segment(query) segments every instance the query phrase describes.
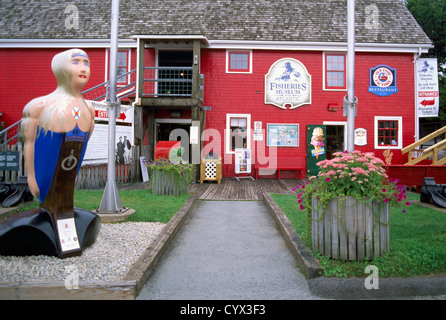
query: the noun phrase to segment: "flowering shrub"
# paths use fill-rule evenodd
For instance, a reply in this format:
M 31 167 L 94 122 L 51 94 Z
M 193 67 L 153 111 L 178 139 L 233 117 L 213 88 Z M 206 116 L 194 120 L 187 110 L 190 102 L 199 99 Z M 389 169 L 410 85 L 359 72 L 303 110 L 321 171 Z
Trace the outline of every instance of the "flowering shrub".
M 359 151 L 353 151 L 349 153 L 337 152 L 333 154 L 334 158 L 330 160 L 324 160 L 317 163 L 320 169 L 319 175 L 310 177 L 306 184 L 297 187 L 293 189 L 297 194 L 297 199 L 301 210 L 308 209 L 311 211 L 312 201 L 312 196 L 319 198 L 320 202 L 325 203 L 339 196 L 349 196 L 361 200 L 369 199 L 369 201 L 383 201 L 393 206 L 403 204 L 407 206 L 411 204 L 407 199 L 405 187 L 397 184 L 398 180 L 389 179 L 382 166 L 384 162 L 372 153 L 362 153 Z
M 188 163 L 181 158 L 184 153 L 184 148 L 180 147 L 181 148 L 172 148 L 169 154 L 169 159 L 165 158 L 158 159 L 157 161 L 146 161 L 145 164 L 150 170 L 152 182 L 152 185 L 155 180 L 154 177 L 155 172 L 164 173 L 169 174 L 162 177 L 165 177 L 160 181 L 155 182 L 157 183 L 167 183 L 171 182 L 164 179 L 168 178 L 173 181 L 175 181 L 176 186 L 183 185 L 187 185 L 191 182 L 192 178 L 192 172 L 194 165 Z

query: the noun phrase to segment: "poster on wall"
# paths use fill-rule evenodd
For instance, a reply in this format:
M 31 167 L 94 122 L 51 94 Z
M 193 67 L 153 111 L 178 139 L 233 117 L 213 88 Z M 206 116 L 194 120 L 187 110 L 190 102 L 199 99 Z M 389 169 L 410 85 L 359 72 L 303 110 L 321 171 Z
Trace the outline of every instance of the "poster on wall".
M 89 140 L 83 162 L 83 164 L 93 164 L 108 163 L 108 124 L 95 124 L 93 133 Z M 132 153 L 131 151 L 133 143 L 133 127 L 124 125 L 116 125 L 116 136 L 115 140 L 116 144 L 115 151 L 116 164 L 129 164 L 132 160 Z
M 249 174 L 251 171 L 251 149 L 237 148 L 235 150 L 235 172 L 236 174 L 245 173 Z
M 267 124 L 267 146 L 288 147 L 299 147 L 299 124 Z
M 437 58 L 421 58 L 417 60 L 417 83 L 416 87 L 417 107 L 417 111 L 418 117 L 437 117 L 439 110 L 439 96 L 438 73 Z
M 359 146 L 363 146 L 367 145 L 367 130 L 364 128 L 356 128 L 354 132 L 354 144 Z
M 291 58 L 285 58 L 277 61 L 271 66 L 268 72 L 265 76 L 265 104 L 271 104 L 283 109 L 287 109 L 285 105 L 290 105 L 290 110 L 306 104 L 311 104 L 311 76 L 304 65 L 298 60 Z

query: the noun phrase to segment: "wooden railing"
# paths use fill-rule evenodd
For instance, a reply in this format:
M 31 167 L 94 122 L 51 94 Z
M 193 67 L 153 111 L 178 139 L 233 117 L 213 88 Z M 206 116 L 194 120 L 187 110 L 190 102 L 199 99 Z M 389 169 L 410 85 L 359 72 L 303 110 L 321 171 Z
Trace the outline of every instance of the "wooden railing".
M 438 152 L 446 148 L 446 138 L 428 148 L 422 151 L 424 153 L 420 156 L 416 157 L 412 160 L 412 153 L 416 148 L 446 132 L 446 126 L 432 133 L 412 144 L 402 149 L 402 154 L 408 153 L 408 162 L 404 165 L 413 165 L 418 163 L 432 156 L 432 165 L 444 165 L 446 162 L 446 157 L 438 161 Z

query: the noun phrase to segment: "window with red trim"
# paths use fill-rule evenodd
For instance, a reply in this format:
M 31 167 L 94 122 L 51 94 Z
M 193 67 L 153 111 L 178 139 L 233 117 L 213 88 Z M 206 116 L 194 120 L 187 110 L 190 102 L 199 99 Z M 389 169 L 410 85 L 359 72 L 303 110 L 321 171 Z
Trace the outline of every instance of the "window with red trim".
M 399 128 L 397 120 L 378 120 L 378 145 L 383 146 L 394 146 L 398 145 L 398 132 Z
M 325 54 L 325 89 L 346 89 L 346 54 Z
M 250 72 L 250 52 L 244 51 L 238 52 L 240 51 L 229 51 L 228 54 L 228 72 Z

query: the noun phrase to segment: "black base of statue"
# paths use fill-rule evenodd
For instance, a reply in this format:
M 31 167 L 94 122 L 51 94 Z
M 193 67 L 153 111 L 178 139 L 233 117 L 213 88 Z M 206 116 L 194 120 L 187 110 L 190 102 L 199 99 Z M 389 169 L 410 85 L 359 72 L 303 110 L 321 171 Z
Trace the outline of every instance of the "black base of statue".
M 9 256 L 19 256 L 42 255 L 61 257 L 68 257 L 62 251 L 60 247 L 56 228 L 50 213 L 44 209 L 40 208 L 19 213 L 5 220 L 0 223 L 0 255 Z M 84 209 L 74 208 L 74 217 L 81 250 L 76 255 L 81 253 L 82 250 L 94 243 L 99 232 L 101 223 L 98 215 L 89 211 Z

